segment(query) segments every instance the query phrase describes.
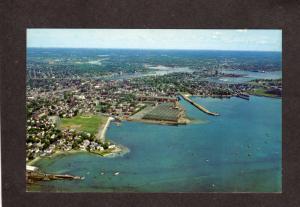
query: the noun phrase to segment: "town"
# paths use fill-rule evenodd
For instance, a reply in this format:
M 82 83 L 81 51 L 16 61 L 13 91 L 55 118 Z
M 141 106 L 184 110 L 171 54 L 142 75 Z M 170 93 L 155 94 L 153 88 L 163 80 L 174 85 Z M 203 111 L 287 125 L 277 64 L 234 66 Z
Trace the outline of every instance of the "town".
M 100 50 L 45 49 L 29 48 L 27 58 L 26 101 L 27 123 L 26 146 L 27 161 L 61 152 L 86 151 L 104 156 L 120 153 L 126 148 L 113 142 L 105 135 L 111 121 L 118 126 L 123 120 L 156 124 L 165 124 L 172 125 L 187 124 L 191 121 L 179 101 L 183 98 L 208 115 L 221 115 L 217 112 L 211 112 L 202 106 L 193 103 L 189 97 L 193 96 L 223 98 L 238 97 L 248 99 L 250 95 L 280 98 L 282 90 L 282 82 L 281 78 L 268 79 L 258 78 L 247 80 L 247 75 L 239 72 L 249 71 L 258 75 L 281 70 L 281 60 L 276 53 L 272 53 L 272 59 L 269 53 L 238 53 L 234 52 L 226 53 L 214 51 L 199 51 L 195 53 L 188 51 L 184 53 L 177 51 L 117 50 L 104 49 Z M 221 81 L 229 79 L 235 80 L 244 79 L 248 81 Z
M 114 151 L 117 148 L 115 144 L 97 138 L 97 132 L 89 132 L 76 130 L 76 125 L 67 128 L 61 127 L 60 120 L 71 119 L 72 117 L 87 116 L 114 117 L 116 121 L 127 120 L 136 120 L 150 121 L 169 124 L 176 123 L 188 123 L 184 111 L 178 102 L 179 94 L 181 92 L 194 96 L 229 98 L 233 96 L 237 96 L 242 93 L 275 97 L 281 97 L 281 80 L 257 80 L 244 83 L 234 84 L 227 84 L 203 80 L 203 78 L 224 76 L 239 77 L 239 75 L 218 73 L 216 69 L 208 71 L 201 71 L 190 73 L 172 73 L 160 76 L 145 76 L 126 79 L 108 80 L 89 78 L 80 78 L 74 79 L 62 78 L 56 79 L 40 78 L 36 79 L 32 78 L 27 80 L 27 133 L 26 138 L 27 162 L 39 156 L 48 156 L 57 151 L 83 150 L 103 154 Z M 170 105 L 163 105 L 166 101 Z M 162 111 L 165 111 L 164 116 Z

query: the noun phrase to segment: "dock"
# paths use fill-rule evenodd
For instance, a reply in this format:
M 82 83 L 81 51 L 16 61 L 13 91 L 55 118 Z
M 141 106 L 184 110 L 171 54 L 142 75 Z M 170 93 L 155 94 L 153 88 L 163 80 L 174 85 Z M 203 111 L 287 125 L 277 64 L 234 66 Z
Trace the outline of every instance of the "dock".
M 215 116 L 219 116 L 219 114 L 215 112 L 212 112 L 207 109 L 199 104 L 198 104 L 191 100 L 188 96 L 181 93 L 178 94 L 183 98 L 183 99 L 187 101 L 200 110 L 209 115 Z

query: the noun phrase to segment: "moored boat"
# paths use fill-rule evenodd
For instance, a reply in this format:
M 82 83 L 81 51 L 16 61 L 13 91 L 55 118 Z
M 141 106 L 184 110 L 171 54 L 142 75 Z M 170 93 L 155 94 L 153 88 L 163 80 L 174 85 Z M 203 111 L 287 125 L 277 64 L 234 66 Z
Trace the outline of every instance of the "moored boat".
M 237 95 L 237 97 L 248 100 L 250 99 L 250 96 L 247 94 L 245 93 L 241 93 Z

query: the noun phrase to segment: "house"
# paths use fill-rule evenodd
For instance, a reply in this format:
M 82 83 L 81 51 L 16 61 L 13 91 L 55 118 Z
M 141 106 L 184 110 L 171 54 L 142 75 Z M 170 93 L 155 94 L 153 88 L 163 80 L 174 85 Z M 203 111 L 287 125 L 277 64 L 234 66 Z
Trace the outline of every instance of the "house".
M 115 145 L 112 145 L 108 146 L 108 149 L 112 149 L 116 147 Z
M 27 165 L 26 166 L 26 171 L 29 172 L 35 172 L 39 170 L 38 167 Z

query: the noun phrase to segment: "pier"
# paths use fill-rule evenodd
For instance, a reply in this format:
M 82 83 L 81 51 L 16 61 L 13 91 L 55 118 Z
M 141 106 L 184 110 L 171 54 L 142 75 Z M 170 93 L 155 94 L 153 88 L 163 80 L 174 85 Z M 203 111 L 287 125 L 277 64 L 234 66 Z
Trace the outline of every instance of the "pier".
M 188 96 L 181 93 L 178 94 L 183 97 L 183 99 L 187 101 L 200 110 L 209 115 L 218 116 L 219 116 L 219 114 L 214 112 L 211 112 L 207 109 L 199 104 L 198 104 L 191 100 Z
M 107 120 L 107 121 L 104 127 L 102 129 L 100 133 L 99 131 L 99 139 L 103 142 L 105 142 L 105 136 L 107 129 L 108 128 L 111 121 L 115 119 L 111 117 L 110 116 Z

